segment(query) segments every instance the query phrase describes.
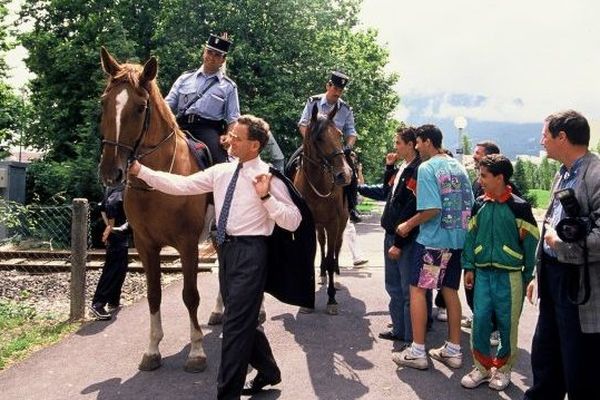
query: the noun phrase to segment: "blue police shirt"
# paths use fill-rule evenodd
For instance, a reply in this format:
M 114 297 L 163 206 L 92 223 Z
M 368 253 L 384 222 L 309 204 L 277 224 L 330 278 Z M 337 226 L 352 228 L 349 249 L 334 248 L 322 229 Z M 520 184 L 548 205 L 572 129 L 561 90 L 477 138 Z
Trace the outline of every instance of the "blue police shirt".
M 187 109 L 184 115 L 194 114 L 210 120 L 225 120 L 227 124 L 234 122 L 238 119 L 240 115 L 237 85 L 220 70 L 216 74 L 206 75 L 203 71 L 203 66 L 197 70 L 184 73 L 176 80 L 165 99 L 172 111 L 177 115 L 196 95 L 200 93 L 216 79 L 217 83 L 213 84 L 203 96 Z
M 344 135 L 344 137 L 353 136 L 358 136 L 355 127 L 353 111 L 352 110 L 347 103 L 340 99 L 337 102 L 338 106 L 338 110 L 334 118 L 334 122 L 336 126 Z M 298 124 L 300 126 L 307 126 L 310 120 L 312 111 L 313 105 L 316 104 L 320 113 L 327 114 L 334 108 L 335 104 L 330 104 L 327 102 L 325 94 L 322 94 L 309 98 L 305 106 L 300 120 Z

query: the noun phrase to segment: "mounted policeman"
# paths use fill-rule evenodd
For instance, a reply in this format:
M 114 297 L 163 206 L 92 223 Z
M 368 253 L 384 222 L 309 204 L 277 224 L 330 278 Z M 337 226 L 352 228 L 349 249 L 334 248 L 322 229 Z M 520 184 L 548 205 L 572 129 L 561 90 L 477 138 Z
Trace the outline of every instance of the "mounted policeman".
M 223 66 L 228 52 L 232 43 L 228 39 L 226 34 L 219 36 L 210 34 L 202 53 L 202 64 L 199 69 L 184 72 L 175 82 L 165 99 L 173 112 L 181 129 L 189 131 L 194 138 L 205 143 L 211 153 L 214 163 L 219 163 L 227 160 L 227 154 L 221 145 L 222 135 L 226 134 L 229 128 L 240 116 L 237 86 L 233 80 L 225 75 Z
M 328 114 L 337 106 L 338 111 L 335 115 L 333 120 L 336 126 L 343 134 L 344 146 L 344 152 L 348 163 L 353 169 L 352 179 L 349 185 L 345 186 L 344 191 L 346 197 L 348 201 L 348 207 L 350 214 L 350 218 L 352 222 L 359 222 L 361 221 L 358 211 L 356 210 L 357 202 L 357 177 L 355 167 L 349 155 L 357 139 L 357 132 L 355 126 L 353 110 L 341 97 L 345 88 L 349 81 L 349 77 L 343 73 L 338 71 L 332 71 L 329 81 L 326 84 L 326 93 L 315 95 L 308 99 L 305 106 L 300 120 L 298 124 L 300 133 L 304 136 L 310 119 L 313 107 L 316 106 L 321 114 Z

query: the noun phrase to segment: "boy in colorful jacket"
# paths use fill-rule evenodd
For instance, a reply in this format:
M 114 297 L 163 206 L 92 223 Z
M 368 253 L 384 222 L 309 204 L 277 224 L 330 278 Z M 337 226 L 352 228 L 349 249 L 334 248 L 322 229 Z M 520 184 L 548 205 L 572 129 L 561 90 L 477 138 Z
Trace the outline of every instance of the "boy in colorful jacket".
M 512 193 L 512 189 L 508 182 L 513 173 L 512 163 L 505 156 L 498 154 L 491 154 L 481 159 L 479 180 L 485 193 L 476 199 L 462 255 L 462 266 L 465 271 L 464 284 L 469 289 L 475 283 L 473 320 L 471 340 L 471 345 L 475 368 L 461 379 L 461 384 L 467 388 L 474 388 L 485 382 L 489 382 L 489 387 L 496 390 L 503 390 L 510 384 L 510 374 L 517 352 L 518 323 L 523 305 L 524 289 L 531 280 L 535 261 L 535 254 L 539 236 L 539 231 L 530 206 L 527 202 Z M 492 356 L 489 337 L 492 332 L 492 317 L 494 313 L 497 319 L 500 336 L 500 345 Z

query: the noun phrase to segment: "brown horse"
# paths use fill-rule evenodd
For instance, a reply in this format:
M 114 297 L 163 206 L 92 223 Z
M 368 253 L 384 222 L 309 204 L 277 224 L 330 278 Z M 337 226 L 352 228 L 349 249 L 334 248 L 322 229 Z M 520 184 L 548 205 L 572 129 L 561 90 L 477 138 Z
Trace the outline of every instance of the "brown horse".
M 327 117 L 319 114 L 315 104 L 303 141 L 303 153 L 300 167 L 294 178 L 294 184 L 305 199 L 313 215 L 317 232 L 321 255 L 320 275 L 321 283 L 325 283 L 327 272 L 328 280 L 327 292 L 328 296 L 327 311 L 330 315 L 337 314 L 337 303 L 335 299 L 334 273 L 339 270 L 339 255 L 342 243 L 343 234 L 349 215 L 345 197 L 343 193 L 343 186 L 349 184 L 351 177 L 351 170 L 345 159 L 340 139 L 342 134 L 335 126 L 333 119 L 338 109 L 336 105 Z
M 101 54 L 102 67 L 108 75 L 108 83 L 102 97 L 102 116 L 100 125 L 103 147 L 99 168 L 104 185 L 114 185 L 126 179 L 128 160 L 134 157 L 151 168 L 183 175 L 193 174 L 199 169 L 187 146 L 183 132 L 178 129 L 175 118 L 163 98 L 155 81 L 157 70 L 157 60 L 153 57 L 143 66 L 135 64 L 120 64 L 102 47 Z M 206 368 L 206 356 L 202 345 L 203 334 L 198 322 L 197 311 L 200 299 L 197 287 L 198 246 L 199 238 L 204 222 L 207 200 L 206 195 L 188 196 L 170 196 L 154 190 L 135 178 L 131 178 L 128 182 L 124 197 L 124 207 L 129 222 L 133 228 L 135 243 L 146 273 L 148 299 L 150 314 L 150 339 L 148 348 L 139 365 L 139 370 L 153 370 L 162 365 L 159 344 L 163 336 L 160 308 L 161 298 L 161 274 L 159 253 L 164 246 L 171 246 L 179 251 L 184 276 L 183 300 L 188 310 L 191 328 L 191 347 L 184 369 L 189 372 L 200 372 Z

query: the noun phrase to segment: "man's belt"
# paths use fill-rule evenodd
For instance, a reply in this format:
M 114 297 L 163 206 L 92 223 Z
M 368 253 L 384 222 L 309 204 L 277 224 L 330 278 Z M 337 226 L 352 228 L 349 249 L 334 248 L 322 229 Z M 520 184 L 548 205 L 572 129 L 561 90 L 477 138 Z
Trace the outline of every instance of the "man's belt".
M 203 127 L 216 129 L 220 131 L 224 131 L 225 125 L 224 120 L 211 120 L 200 116 L 196 114 L 187 114 L 177 118 L 177 121 L 180 126 L 185 125 L 189 127 Z

